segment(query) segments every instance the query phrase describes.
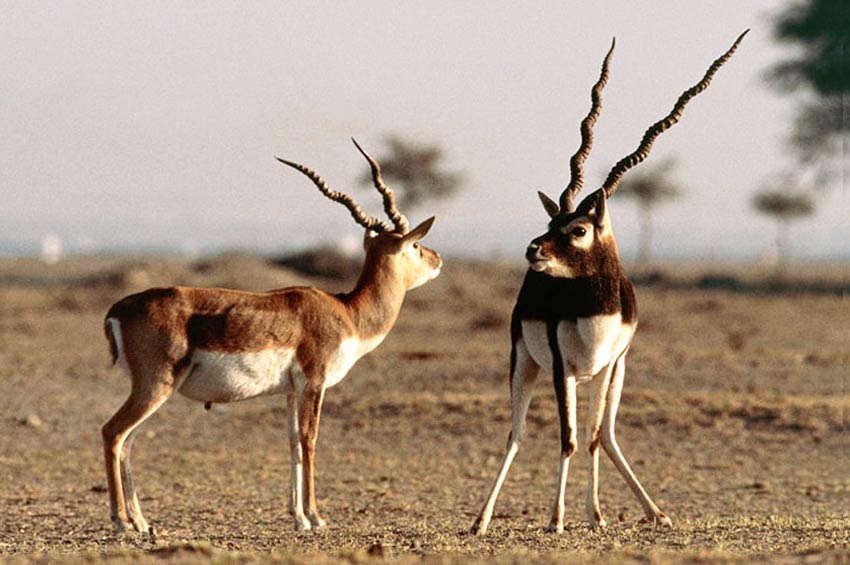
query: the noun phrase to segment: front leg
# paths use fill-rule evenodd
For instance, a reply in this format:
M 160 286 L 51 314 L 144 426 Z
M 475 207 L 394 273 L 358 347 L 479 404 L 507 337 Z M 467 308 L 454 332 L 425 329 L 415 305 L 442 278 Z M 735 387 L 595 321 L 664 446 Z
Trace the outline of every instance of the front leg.
M 570 460 L 577 447 L 576 428 L 576 380 L 574 376 L 570 376 L 565 379 L 555 377 L 555 387 L 558 406 L 561 431 L 561 451 L 557 489 L 553 504 L 552 516 L 546 531 L 558 533 L 562 533 L 564 529 L 563 523 L 565 510 L 564 498 Z
M 289 438 L 291 454 L 291 466 L 289 511 L 294 520 L 294 526 L 297 531 L 311 530 L 312 525 L 304 513 L 303 494 L 303 452 L 300 440 L 299 425 L 299 400 L 303 391 L 303 383 L 300 387 L 296 383 L 292 383 L 290 391 L 287 395 Z
M 512 422 L 504 457 L 499 473 L 483 506 L 476 520 L 471 527 L 471 533 L 482 536 L 487 532 L 493 512 L 496 500 L 508 473 L 510 467 L 518 451 L 526 433 L 526 419 L 532 397 L 534 384 L 540 369 L 528 351 L 523 340 L 519 339 L 512 347 L 511 356 L 511 402 Z
M 320 529 L 326 527 L 327 523 L 319 514 L 315 495 L 314 477 L 315 457 L 315 451 L 318 434 L 320 414 L 324 393 L 323 385 L 310 383 L 305 388 L 300 405 L 299 418 L 300 442 L 303 453 L 303 485 L 304 497 L 306 504 L 307 516 L 313 529 Z
M 558 410 L 561 436 L 561 452 L 558 479 L 556 493 L 553 503 L 552 517 L 546 530 L 550 532 L 563 533 L 564 498 L 570 459 L 577 447 L 576 432 L 576 383 L 574 371 L 567 377 L 558 337 L 558 329 L 559 321 L 550 319 L 547 323 L 547 339 L 552 358 L 552 373 Z

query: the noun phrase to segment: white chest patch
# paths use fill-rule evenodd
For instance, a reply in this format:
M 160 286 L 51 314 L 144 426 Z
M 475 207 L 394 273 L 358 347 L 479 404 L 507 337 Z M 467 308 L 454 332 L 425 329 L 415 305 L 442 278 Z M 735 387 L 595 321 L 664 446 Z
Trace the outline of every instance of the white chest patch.
M 178 392 L 197 401 L 222 403 L 246 399 L 262 395 L 282 393 L 287 385 L 287 374 L 294 362 L 294 349 L 281 349 L 255 352 L 226 353 L 213 351 L 197 350 L 192 357 L 189 373 Z
M 381 335 L 371 338 L 362 340 L 354 337 L 343 340 L 336 352 L 331 358 L 328 364 L 324 387 L 329 388 L 341 382 L 355 362 L 378 346 L 384 339 L 386 335 Z
M 632 326 L 622 324 L 621 315 L 617 314 L 601 315 L 588 318 L 579 318 L 575 323 L 568 321 L 561 321 L 558 326 L 558 343 L 564 363 L 565 371 L 580 380 L 590 379 L 613 361 L 628 346 L 633 330 Z M 553 363 L 546 327 L 546 322 L 533 320 L 522 321 L 523 337 L 527 348 L 534 361 L 545 369 L 551 371 Z

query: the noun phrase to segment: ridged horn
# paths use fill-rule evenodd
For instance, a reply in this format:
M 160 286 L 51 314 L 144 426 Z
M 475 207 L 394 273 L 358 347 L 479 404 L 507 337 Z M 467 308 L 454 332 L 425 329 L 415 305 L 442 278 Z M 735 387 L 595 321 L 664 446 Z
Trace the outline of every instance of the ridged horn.
M 583 120 L 580 127 L 581 135 L 581 145 L 570 160 L 571 180 L 560 196 L 560 205 L 561 213 L 568 213 L 572 211 L 574 198 L 580 193 L 583 185 L 584 176 L 583 165 L 591 150 L 593 141 L 593 127 L 600 114 L 601 106 L 601 93 L 609 78 L 609 63 L 615 47 L 616 39 L 613 37 L 610 49 L 604 59 L 599 78 L 591 90 L 591 97 L 592 105 L 587 115 Z
M 373 158 L 360 146 L 356 140 L 352 137 L 351 139 L 355 146 L 370 164 L 373 184 L 383 198 L 383 204 L 385 212 L 392 222 L 397 233 L 404 234 L 408 232 L 410 227 L 407 219 L 398 209 L 396 204 L 394 191 L 385 184 L 382 177 L 379 163 Z
M 320 192 L 328 198 L 345 206 L 349 211 L 357 223 L 366 229 L 378 232 L 387 232 L 392 231 L 386 223 L 376 218 L 367 215 L 351 196 L 338 191 L 332 190 L 322 178 L 314 171 L 300 164 L 277 157 L 274 157 L 279 161 L 297 170 L 306 176 L 316 185 Z
M 607 197 L 613 196 L 624 174 L 630 169 L 644 160 L 649 154 L 655 139 L 663 132 L 678 122 L 686 105 L 689 101 L 708 87 L 714 75 L 723 64 L 730 59 L 744 37 L 751 30 L 747 29 L 740 35 L 729 49 L 720 57 L 714 61 L 700 81 L 689 89 L 683 92 L 668 115 L 647 129 L 637 149 L 616 163 L 609 173 L 601 188 Z

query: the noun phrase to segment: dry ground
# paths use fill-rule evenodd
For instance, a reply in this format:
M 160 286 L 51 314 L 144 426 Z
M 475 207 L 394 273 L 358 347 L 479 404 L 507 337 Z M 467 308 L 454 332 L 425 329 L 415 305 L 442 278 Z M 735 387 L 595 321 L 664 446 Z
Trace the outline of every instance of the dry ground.
M 580 451 L 569 475 L 567 529 L 561 536 L 544 533 L 558 466 L 557 418 L 548 378 L 542 379 L 529 419 L 529 434 L 500 497 L 490 534 L 482 540 L 466 534 L 496 473 L 510 421 L 507 375 L 509 311 L 522 277 L 520 268 L 449 261 L 441 278 L 409 295 L 397 326 L 381 347 L 365 358 L 327 395 L 318 450 L 318 494 L 330 530 L 318 533 L 295 534 L 287 512 L 288 452 L 284 398 L 273 396 L 205 411 L 202 405 L 176 396 L 148 421 L 134 449 L 134 470 L 146 515 L 159 530 L 157 538 L 113 534 L 108 515 L 99 428 L 126 397 L 129 381 L 111 366 L 101 327 L 103 312 L 121 295 L 156 284 L 184 283 L 262 289 L 296 283 L 302 278 L 249 257 L 232 254 L 194 265 L 175 260 L 79 259 L 49 267 L 27 260 L 0 260 L 0 561 L 15 563 L 85 561 L 194 563 L 199 562 L 366 562 L 382 558 L 400 562 L 549 561 L 665 562 L 719 560 L 736 561 L 847 562 L 850 525 L 850 430 L 847 419 L 850 358 L 850 302 L 838 292 L 739 292 L 722 284 L 698 289 L 683 273 L 676 283 L 637 286 L 642 323 L 631 353 L 618 429 L 622 447 L 648 491 L 675 523 L 671 530 L 640 525 L 641 509 L 607 459 L 601 469 L 603 511 L 610 524 L 603 532 L 590 532 L 583 518 L 586 459 Z M 320 286 L 342 289 L 348 283 L 319 280 Z M 836 275 L 847 282 L 846 268 Z

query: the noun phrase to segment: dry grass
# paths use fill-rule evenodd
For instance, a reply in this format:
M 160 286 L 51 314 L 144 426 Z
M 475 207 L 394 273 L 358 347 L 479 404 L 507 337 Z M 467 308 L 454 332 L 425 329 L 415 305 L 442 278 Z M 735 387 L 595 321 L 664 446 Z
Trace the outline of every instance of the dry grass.
M 318 493 L 330 530 L 311 534 L 293 533 L 287 512 L 288 466 L 285 402 L 273 396 L 208 411 L 181 396 L 169 401 L 146 425 L 134 449 L 134 469 L 146 514 L 159 531 L 157 539 L 111 533 L 98 428 L 127 395 L 127 379 L 111 369 L 101 327 L 103 311 L 119 296 L 152 285 L 173 282 L 260 289 L 311 280 L 239 254 L 193 263 L 125 258 L 74 260 L 51 267 L 25 261 L 0 261 L 0 506 L 0 561 L 10 563 L 112 562 L 117 563 L 310 563 L 601 562 L 605 563 L 738 562 L 847 562 L 850 498 L 850 437 L 847 387 L 850 362 L 850 302 L 835 293 L 757 292 L 676 283 L 637 287 L 642 323 L 630 357 L 618 432 L 625 452 L 647 489 L 674 521 L 674 529 L 657 530 L 639 523 L 640 508 L 610 463 L 602 462 L 602 508 L 611 526 L 600 532 L 589 531 L 582 516 L 586 460 L 580 452 L 569 475 L 567 531 L 560 536 L 543 533 L 557 467 L 557 419 L 548 379 L 542 381 L 529 418 L 529 434 L 498 503 L 490 535 L 482 540 L 466 534 L 494 477 L 511 419 L 507 388 L 508 318 L 523 273 L 509 266 L 450 262 L 440 279 L 410 294 L 393 334 L 327 395 L 318 450 Z M 345 283 L 319 283 L 338 291 Z

